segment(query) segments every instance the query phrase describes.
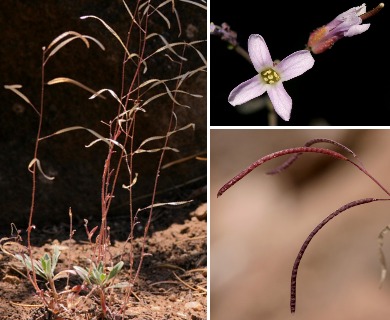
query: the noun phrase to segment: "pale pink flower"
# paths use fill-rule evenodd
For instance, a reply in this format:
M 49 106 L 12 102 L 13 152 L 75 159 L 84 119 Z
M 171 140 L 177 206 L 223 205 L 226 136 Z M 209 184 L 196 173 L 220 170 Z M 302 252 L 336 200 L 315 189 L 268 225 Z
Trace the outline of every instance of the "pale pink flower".
M 252 78 L 242 83 L 232 90 L 228 98 L 229 103 L 234 106 L 240 105 L 261 95 L 267 92 L 270 99 L 277 114 L 285 121 L 289 121 L 292 107 L 292 100 L 284 88 L 283 83 L 302 74 L 314 66 L 314 59 L 309 50 L 302 50 L 295 52 L 276 64 L 274 64 L 267 46 L 262 36 L 253 33 L 249 38 L 248 43 L 248 52 L 252 63 L 258 74 Z

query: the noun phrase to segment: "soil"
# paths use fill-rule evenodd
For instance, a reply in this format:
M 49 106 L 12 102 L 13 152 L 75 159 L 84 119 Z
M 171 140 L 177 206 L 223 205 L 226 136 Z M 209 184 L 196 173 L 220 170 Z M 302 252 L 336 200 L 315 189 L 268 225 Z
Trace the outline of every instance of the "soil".
M 135 283 L 123 314 L 119 317 L 120 309 L 125 303 L 125 289 L 114 289 L 107 297 L 108 311 L 106 317 L 102 316 L 99 300 L 92 294 L 88 296 L 90 288 L 77 294 L 61 293 L 67 289 L 76 289 L 80 282 L 79 278 L 60 279 L 56 281 L 57 290 L 64 298 L 62 307 L 57 308 L 58 311 L 43 305 L 42 301 L 25 275 L 26 271 L 22 264 L 9 253 L 18 251 L 23 246 L 8 236 L 1 239 L 0 266 L 0 305 L 1 319 L 126 319 L 187 319 L 198 320 L 207 319 L 207 204 L 203 201 L 204 195 L 190 204 L 177 209 L 163 209 L 157 212 L 151 224 L 150 233 L 146 241 L 147 252 L 138 279 Z M 41 258 L 45 252 L 51 253 L 54 245 L 59 245 L 61 252 L 56 271 L 70 269 L 75 265 L 86 267 L 86 259 L 91 256 L 93 247 L 86 235 L 82 221 L 74 222 L 75 235 L 69 240 L 69 223 L 33 231 L 32 250 L 34 257 Z M 109 252 L 114 264 L 118 262 L 122 254 L 129 251 L 129 244 L 125 242 L 128 225 L 126 217 L 117 217 L 110 222 L 110 240 Z M 129 281 L 129 255 L 123 255 L 125 265 L 116 278 L 115 282 Z M 139 254 L 143 239 L 139 235 L 134 242 L 135 261 L 139 261 Z M 79 298 L 81 302 L 76 309 L 72 309 L 72 298 Z M 47 291 L 46 282 L 38 278 L 40 288 Z M 92 229 L 96 222 L 88 221 L 88 228 Z M 21 236 L 25 242 L 26 235 L 22 231 Z

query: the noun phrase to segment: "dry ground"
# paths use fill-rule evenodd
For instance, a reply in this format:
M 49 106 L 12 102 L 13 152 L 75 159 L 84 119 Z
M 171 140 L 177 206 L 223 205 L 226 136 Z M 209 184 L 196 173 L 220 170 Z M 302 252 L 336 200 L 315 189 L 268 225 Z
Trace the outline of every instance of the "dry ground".
M 207 318 L 207 231 L 206 204 L 198 200 L 188 208 L 182 208 L 178 210 L 161 210 L 152 223 L 152 232 L 147 241 L 147 251 L 152 255 L 145 259 L 139 280 L 134 287 L 134 293 L 130 298 L 124 319 L 183 319 L 202 320 Z M 99 304 L 92 300 L 87 300 L 82 311 L 90 311 L 84 314 L 62 314 L 55 316 L 41 305 L 41 301 L 34 293 L 34 289 L 22 275 L 26 272 L 18 261 L 3 251 L 0 255 L 0 318 L 25 320 L 32 319 L 99 319 Z M 75 265 L 84 265 L 91 251 L 91 246 L 83 234 L 82 226 L 76 233 L 74 240 L 69 241 L 69 226 L 62 224 L 35 233 L 33 252 L 38 258 L 45 252 L 51 252 L 54 244 L 60 245 L 62 252 L 57 270 L 69 269 L 69 263 Z M 118 218 L 111 222 L 111 243 L 110 252 L 114 260 L 123 252 L 124 243 L 123 236 L 126 232 L 127 224 L 125 218 Z M 111 310 L 117 310 L 123 298 L 123 294 L 118 290 L 113 296 Z M 3 249 L 12 250 L 16 245 L 3 240 Z M 118 281 L 126 280 L 128 272 L 122 271 L 118 277 Z M 141 238 L 137 238 L 135 249 L 140 248 Z M 58 280 L 58 287 L 65 286 L 65 280 Z M 125 260 L 124 269 L 128 271 L 128 265 Z M 174 219 L 177 215 L 181 215 L 181 219 Z M 45 283 L 41 282 L 42 288 Z

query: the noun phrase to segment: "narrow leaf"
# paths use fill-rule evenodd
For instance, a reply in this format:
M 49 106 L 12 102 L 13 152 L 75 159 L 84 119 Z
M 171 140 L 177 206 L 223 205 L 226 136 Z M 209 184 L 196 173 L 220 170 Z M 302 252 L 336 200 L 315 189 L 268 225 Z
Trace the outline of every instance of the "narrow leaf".
M 167 147 L 161 147 L 163 148 L 149 149 L 137 149 L 134 153 L 134 154 L 147 153 L 153 153 L 158 152 L 164 150 L 170 150 L 175 152 L 179 152 L 179 150 L 175 148 Z
M 383 251 L 384 237 L 390 230 L 390 225 L 387 225 L 380 233 L 378 237 L 379 253 L 379 259 L 381 268 L 380 287 L 382 286 L 386 278 L 387 274 L 387 265 L 385 255 Z
M 73 267 L 76 272 L 80 277 L 82 280 L 87 281 L 90 285 L 91 283 L 89 277 L 89 272 L 83 268 L 78 266 L 73 266 Z
M 189 0 L 178 0 L 178 1 L 192 4 L 193 5 L 197 6 L 205 10 L 207 10 L 207 6 L 197 2 Z
M 102 141 L 106 143 L 110 146 L 111 146 L 111 143 L 115 144 L 123 150 L 124 150 L 124 148 L 121 144 L 114 140 L 105 138 L 93 130 L 85 127 L 79 126 L 72 126 L 74 127 L 70 127 L 62 129 L 50 135 L 43 137 L 38 140 L 41 140 L 46 139 L 55 135 L 57 135 L 71 131 L 75 130 L 79 130 L 81 129 L 86 130 L 98 138 L 99 139 L 94 142 L 91 143 L 93 144 L 98 141 Z M 91 145 L 90 143 L 87 147 Z
M 127 186 L 123 184 L 122 187 L 123 188 L 129 190 L 130 190 L 130 188 L 136 184 L 138 177 L 138 173 L 135 173 L 135 177 L 134 178 L 129 186 Z
M 89 44 L 88 40 L 83 37 L 80 33 L 73 31 L 68 31 L 66 32 L 65 32 L 56 37 L 49 45 L 47 48 L 48 50 L 61 40 L 69 35 L 72 35 L 81 39 L 89 49 Z
M 22 85 L 16 84 L 12 85 L 4 85 L 4 88 L 10 90 L 16 94 L 31 106 L 38 115 L 40 114 L 39 112 L 26 96 L 20 91 L 18 89 L 22 88 Z
M 51 177 L 45 174 L 42 169 L 41 167 L 40 160 L 36 158 L 32 159 L 28 166 L 28 168 L 31 172 L 31 168 L 36 162 L 37 167 L 39 171 L 46 179 L 50 180 L 54 180 L 55 178 L 56 177 Z
M 187 201 L 170 202 L 164 203 L 158 203 L 151 205 L 148 206 L 140 209 L 138 209 L 138 212 L 152 208 L 164 206 L 178 206 L 190 203 L 194 200 L 189 200 Z
M 100 91 L 94 93 L 89 99 L 94 99 L 94 98 L 99 96 L 100 98 L 101 93 L 106 92 L 104 91 L 108 91 L 120 104 L 124 109 L 123 103 L 122 102 L 114 91 L 110 89 L 103 89 L 99 90 Z
M 70 83 L 75 85 L 95 95 L 96 96 L 98 96 L 103 99 L 107 99 L 103 96 L 96 92 L 96 91 L 81 83 L 75 80 L 65 77 L 59 77 L 49 81 L 47 84 L 50 85 L 61 83 Z
M 174 47 L 180 45 L 185 45 L 189 44 L 185 42 L 169 43 L 165 38 L 165 37 L 160 34 L 156 33 L 150 33 L 146 38 L 146 40 L 148 40 L 153 37 L 159 37 L 165 45 L 159 48 L 150 55 L 147 57 L 149 58 L 153 55 L 159 52 L 166 50 L 166 49 L 170 51 L 181 60 L 186 61 L 187 61 L 187 58 L 184 57 L 177 53 L 173 48 Z
M 125 7 L 131 18 L 131 19 L 138 27 L 143 33 L 146 33 L 144 29 L 140 26 L 134 17 L 134 16 L 124 0 L 123 1 L 123 3 Z
M 54 271 L 57 265 L 59 257 L 61 253 L 59 250 L 58 246 L 56 245 L 55 245 L 53 250 L 52 259 L 52 270 L 51 270 L 54 275 Z
M 67 39 L 59 43 L 49 54 L 48 59 L 56 54 L 58 51 L 71 42 L 76 39 L 81 39 L 86 45 L 88 49 L 90 47 L 89 43 L 87 39 L 93 40 L 102 50 L 105 50 L 104 46 L 96 39 L 92 37 L 85 35 L 77 34 L 77 35 Z
M 114 266 L 110 272 L 108 277 L 107 280 L 108 281 L 110 280 L 118 274 L 122 268 L 124 264 L 124 263 L 125 262 L 121 261 L 119 262 Z
M 86 15 L 88 16 L 83 16 L 79 18 L 82 19 L 93 18 L 98 20 L 106 27 L 108 31 L 114 35 L 114 36 L 119 42 L 129 57 L 130 55 L 130 54 L 127 48 L 119 36 L 105 21 L 98 17 L 93 15 Z

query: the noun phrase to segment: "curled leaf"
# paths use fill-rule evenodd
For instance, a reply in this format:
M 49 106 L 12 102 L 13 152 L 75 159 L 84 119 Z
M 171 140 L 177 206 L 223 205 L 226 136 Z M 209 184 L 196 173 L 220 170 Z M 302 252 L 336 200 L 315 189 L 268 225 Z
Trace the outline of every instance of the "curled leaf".
M 72 127 L 68 127 L 60 130 L 50 135 L 40 138 L 39 140 L 47 139 L 47 138 L 67 132 L 75 130 L 79 130 L 81 129 L 86 130 L 98 138 L 98 139 L 94 141 L 85 147 L 89 147 L 99 141 L 102 141 L 106 143 L 110 146 L 113 144 L 117 145 L 119 147 L 123 150 L 125 150 L 123 146 L 118 142 L 112 139 L 109 139 L 104 137 L 93 130 L 82 126 L 74 126 Z
M 130 190 L 130 188 L 136 184 L 138 176 L 138 173 L 135 173 L 135 177 L 134 178 L 129 186 L 127 186 L 123 184 L 122 187 L 123 188 L 129 190 Z
M 91 18 L 99 20 L 106 28 L 109 32 L 113 34 L 114 36 L 119 42 L 129 57 L 130 55 L 130 53 L 125 45 L 119 36 L 105 21 L 98 17 L 93 15 L 86 15 L 88 16 L 84 16 L 80 17 L 80 19 L 84 19 Z
M 100 93 L 77 81 L 70 78 L 64 77 L 57 77 L 47 82 L 48 85 L 52 85 L 60 83 L 70 83 L 75 85 L 89 92 L 94 94 L 94 96 L 97 96 L 103 99 L 107 99 L 104 96 L 100 95 Z
M 28 168 L 31 172 L 31 168 L 36 162 L 37 167 L 39 171 L 46 179 L 50 180 L 54 180 L 55 178 L 56 177 L 51 177 L 45 174 L 42 169 L 41 166 L 40 160 L 36 158 L 32 159 L 28 166 Z
M 72 35 L 79 38 L 84 42 L 87 47 L 88 48 L 89 48 L 89 44 L 88 40 L 83 37 L 84 36 L 79 33 L 74 31 L 69 31 L 65 32 L 56 37 L 49 45 L 47 48 L 47 50 L 51 49 L 53 46 L 61 40 L 69 35 Z
M 89 39 L 93 41 L 103 50 L 105 50 L 104 46 L 96 39 L 90 36 L 84 35 L 82 35 L 76 32 L 69 33 L 68 31 L 64 36 L 61 35 L 55 39 L 55 43 L 59 40 L 60 40 L 69 34 L 77 34 L 74 36 L 64 40 L 51 50 L 48 56 L 47 60 L 55 54 L 61 49 L 65 46 L 71 42 L 76 39 L 81 39 L 86 45 L 88 49 L 90 47 L 88 40 Z M 49 45 L 48 49 L 52 46 L 54 41 Z
M 184 57 L 179 54 L 173 49 L 176 46 L 183 45 L 187 45 L 189 44 L 185 42 L 169 43 L 165 38 L 165 37 L 160 34 L 156 33 L 150 33 L 146 38 L 146 40 L 148 40 L 153 37 L 159 37 L 165 45 L 161 47 L 156 50 L 150 55 L 147 57 L 149 58 L 155 54 L 159 52 L 163 51 L 167 49 L 180 59 L 180 60 L 187 61 L 187 58 Z
M 195 124 L 191 123 L 187 125 L 178 129 L 168 132 L 166 136 L 154 136 L 146 139 L 138 146 L 140 147 L 151 141 L 162 139 L 166 138 L 168 135 L 168 137 L 175 133 L 179 132 L 180 131 L 186 130 L 186 129 L 190 128 L 194 129 L 195 128 Z

